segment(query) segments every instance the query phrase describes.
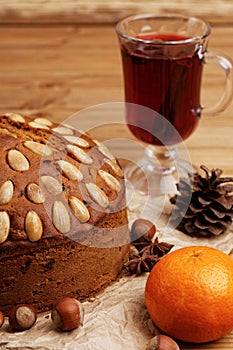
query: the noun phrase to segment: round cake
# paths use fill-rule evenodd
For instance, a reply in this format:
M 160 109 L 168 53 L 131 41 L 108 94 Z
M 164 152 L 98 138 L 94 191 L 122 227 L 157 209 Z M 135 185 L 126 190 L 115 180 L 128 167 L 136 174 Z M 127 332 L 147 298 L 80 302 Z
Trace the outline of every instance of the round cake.
M 77 130 L 68 125 L 58 125 L 45 118 L 29 118 L 18 114 L 8 113 L 0 117 L 0 276 L 0 310 L 7 315 L 12 305 L 23 303 L 33 304 L 40 312 L 50 309 L 58 299 L 67 296 L 77 297 L 81 301 L 93 296 L 115 280 L 128 257 L 129 239 L 123 172 L 118 162 L 104 145 L 91 138 L 89 134 Z

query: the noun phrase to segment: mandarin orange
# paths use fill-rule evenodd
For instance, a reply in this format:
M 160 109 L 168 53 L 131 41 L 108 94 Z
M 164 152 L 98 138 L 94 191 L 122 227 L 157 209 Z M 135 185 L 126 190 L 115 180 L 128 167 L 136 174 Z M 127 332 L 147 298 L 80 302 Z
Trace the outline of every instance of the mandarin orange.
M 163 331 L 174 338 L 189 342 L 199 343 L 212 341 L 225 336 L 233 329 L 233 259 L 225 253 L 213 248 L 198 246 L 191 246 L 174 251 L 163 257 L 154 267 L 150 273 L 145 288 L 145 301 L 149 314 L 157 326 Z

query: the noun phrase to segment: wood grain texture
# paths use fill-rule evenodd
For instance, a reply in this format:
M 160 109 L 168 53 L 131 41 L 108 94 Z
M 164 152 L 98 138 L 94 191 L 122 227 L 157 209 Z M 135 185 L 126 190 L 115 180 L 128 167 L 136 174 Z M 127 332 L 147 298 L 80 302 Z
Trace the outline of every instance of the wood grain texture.
M 213 23 L 233 23 L 233 4 L 232 0 L 210 0 L 206 1 L 200 0 L 166 0 L 162 1 L 148 0 L 130 0 L 126 1 L 122 0 L 113 1 L 105 0 L 69 0 L 65 1 L 61 0 L 50 0 L 46 1 L 42 0 L 7 0 L 0 0 L 0 17 L 1 23 L 92 23 L 112 23 L 127 15 L 143 12 L 154 12 L 158 14 L 175 13 L 179 13 L 200 16 L 209 20 Z
M 76 112 L 93 105 L 104 103 L 123 101 L 123 91 L 121 61 L 114 25 L 93 27 L 80 25 L 58 26 L 48 26 L 44 25 L 39 27 L 31 26 L 6 26 L 0 28 L 0 49 L 2 53 L 0 64 L 0 112 L 17 111 L 31 115 L 38 113 L 49 117 L 59 122 Z M 196 165 L 205 164 L 210 167 L 223 167 L 225 174 L 233 174 L 233 140 L 232 136 L 233 124 L 233 104 L 231 104 L 225 112 L 214 118 L 203 118 L 197 130 L 186 142 L 193 161 Z M 223 52 L 233 58 L 233 27 L 214 27 L 210 39 L 209 50 Z M 212 105 L 221 92 L 222 84 L 215 66 L 206 67 L 207 76 L 203 81 L 203 101 L 206 106 Z M 133 147 L 130 153 L 131 157 L 137 158 L 137 151 Z M 125 128 L 119 135 L 125 134 L 127 138 L 130 137 Z M 125 148 L 125 158 L 127 159 L 127 148 Z M 108 120 L 111 121 L 111 114 Z

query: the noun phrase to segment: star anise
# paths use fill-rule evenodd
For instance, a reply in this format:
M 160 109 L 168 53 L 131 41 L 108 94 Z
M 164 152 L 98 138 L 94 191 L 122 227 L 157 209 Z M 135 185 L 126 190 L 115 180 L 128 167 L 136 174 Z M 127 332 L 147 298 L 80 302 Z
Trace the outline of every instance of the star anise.
M 172 249 L 173 245 L 169 243 L 163 242 L 159 242 L 158 238 L 156 238 L 154 242 L 152 242 L 148 245 L 143 248 L 139 253 L 142 254 L 146 254 L 154 256 L 154 255 L 159 257 L 159 258 L 165 255 Z
M 129 274 L 136 274 L 136 277 L 144 272 L 148 272 L 152 270 L 152 269 L 155 264 L 159 259 L 158 257 L 151 255 L 145 254 L 141 256 L 128 261 L 125 265 L 126 269 L 131 273 Z
M 135 253 L 125 265 L 126 270 L 131 274 L 136 274 L 136 277 L 137 276 L 145 272 L 150 272 L 156 263 L 165 255 L 170 251 L 173 246 L 174 245 L 164 242 L 159 242 L 157 237 L 154 242 L 149 242 L 140 250 L 136 256 Z M 138 246 L 137 244 L 133 245 L 134 246 Z

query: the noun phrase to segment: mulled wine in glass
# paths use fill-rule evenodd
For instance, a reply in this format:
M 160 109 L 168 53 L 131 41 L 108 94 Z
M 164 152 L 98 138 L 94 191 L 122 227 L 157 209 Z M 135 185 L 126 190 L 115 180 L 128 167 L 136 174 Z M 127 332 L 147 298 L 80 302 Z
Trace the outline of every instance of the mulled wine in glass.
M 207 52 L 207 45 L 211 29 L 208 23 L 198 18 L 173 15 L 159 17 L 151 14 L 143 14 L 129 17 L 120 21 L 117 25 L 116 30 L 119 40 L 122 59 L 126 108 L 126 120 L 129 128 L 136 138 L 148 145 L 145 149 L 145 158 L 139 161 L 137 165 L 131 165 L 125 169 L 125 177 L 138 191 L 148 194 L 148 186 L 152 194 L 172 193 L 176 191 L 177 177 L 187 175 L 191 170 L 191 164 L 178 157 L 177 147 L 193 133 L 197 126 L 201 116 L 203 108 L 200 99 L 203 70 L 205 63 L 219 64 L 225 73 L 226 86 L 221 98 L 207 113 L 214 114 L 225 109 L 231 100 L 232 94 L 232 66 L 230 61 L 224 57 Z

